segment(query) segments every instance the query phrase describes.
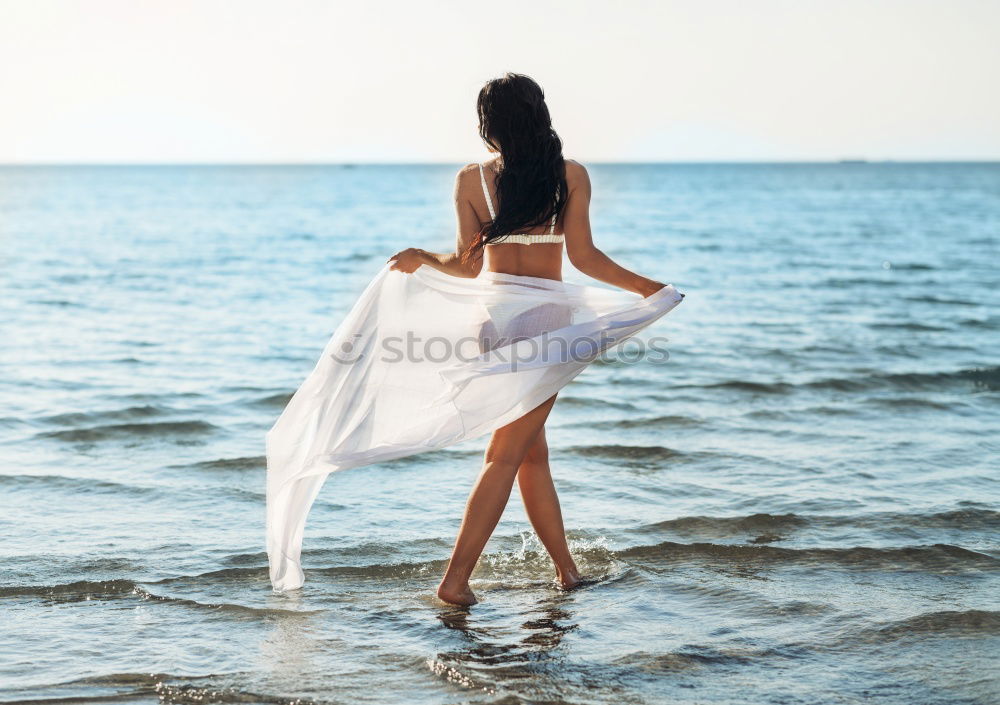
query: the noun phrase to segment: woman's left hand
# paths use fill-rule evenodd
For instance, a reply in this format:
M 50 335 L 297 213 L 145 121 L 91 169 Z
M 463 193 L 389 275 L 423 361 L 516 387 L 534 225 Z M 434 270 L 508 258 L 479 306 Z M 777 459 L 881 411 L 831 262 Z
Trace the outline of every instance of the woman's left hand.
M 418 248 L 408 248 L 397 253 L 389 258 L 388 262 L 391 263 L 391 270 L 401 271 L 405 273 L 411 273 L 426 262 L 425 252 Z

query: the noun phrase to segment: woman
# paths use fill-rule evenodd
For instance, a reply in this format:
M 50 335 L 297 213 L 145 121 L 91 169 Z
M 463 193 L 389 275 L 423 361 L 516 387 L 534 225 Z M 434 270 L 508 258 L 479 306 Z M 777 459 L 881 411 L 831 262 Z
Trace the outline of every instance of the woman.
M 391 269 L 411 274 L 423 264 L 455 277 L 477 277 L 485 266 L 488 272 L 561 281 L 563 247 L 575 268 L 600 281 L 649 297 L 667 285 L 622 268 L 594 245 L 589 219 L 591 187 L 586 169 L 580 163 L 562 158 L 562 143 L 553 128 L 541 87 L 528 76 L 510 73 L 488 82 L 478 95 L 479 133 L 490 152 L 500 155 L 485 163 L 467 165 L 457 174 L 454 195 L 458 225 L 456 252 L 439 254 L 411 247 L 390 257 Z M 478 602 L 468 583 L 472 572 L 505 507 L 516 477 L 529 520 L 555 565 L 558 585 L 569 590 L 582 581 L 567 545 L 557 494 L 550 473 L 544 425 L 557 395 L 551 397 L 518 419 L 494 431 L 485 453 L 483 469 L 471 493 L 449 563 L 436 593 L 444 602 L 467 606 Z M 570 323 L 569 314 L 548 303 L 487 321 L 480 336 L 484 351 L 510 341 L 533 336 Z

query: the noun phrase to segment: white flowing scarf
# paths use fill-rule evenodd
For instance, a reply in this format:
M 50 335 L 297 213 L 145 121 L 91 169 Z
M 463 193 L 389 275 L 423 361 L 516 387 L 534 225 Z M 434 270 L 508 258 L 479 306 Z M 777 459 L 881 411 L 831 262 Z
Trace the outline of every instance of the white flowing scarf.
M 277 592 L 300 587 L 305 582 L 300 560 L 305 520 L 327 474 L 438 449 L 489 433 L 519 418 L 552 396 L 606 350 L 623 342 L 673 309 L 684 297 L 670 284 L 645 299 L 629 292 L 540 278 L 483 271 L 478 278 L 455 278 L 424 264 L 411 274 L 391 270 L 387 262 L 367 287 L 327 344 L 320 359 L 267 435 L 267 545 L 272 585 Z

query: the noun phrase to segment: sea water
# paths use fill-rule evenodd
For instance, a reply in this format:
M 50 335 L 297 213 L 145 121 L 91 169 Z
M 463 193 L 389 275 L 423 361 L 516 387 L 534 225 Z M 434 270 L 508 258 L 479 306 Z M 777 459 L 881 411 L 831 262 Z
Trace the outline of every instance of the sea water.
M 486 440 L 330 476 L 312 511 L 305 540 L 306 587 L 284 595 L 270 591 L 264 547 L 264 436 L 359 293 L 390 255 L 409 246 L 444 252 L 455 245 L 451 190 L 458 165 L 239 167 L 9 167 L 0 169 L 0 401 L 0 699 L 6 702 L 643 703 L 986 703 L 1000 700 L 1000 492 L 998 488 L 1000 164 L 618 165 L 592 164 L 594 241 L 617 262 L 687 293 L 684 304 L 614 354 L 594 364 L 561 392 L 547 424 L 552 467 L 574 556 L 592 585 L 566 593 L 552 587 L 553 567 L 526 520 L 517 490 L 471 581 L 482 602 L 468 611 L 446 606 L 434 598 Z M 588 282 L 566 262 L 565 279 Z

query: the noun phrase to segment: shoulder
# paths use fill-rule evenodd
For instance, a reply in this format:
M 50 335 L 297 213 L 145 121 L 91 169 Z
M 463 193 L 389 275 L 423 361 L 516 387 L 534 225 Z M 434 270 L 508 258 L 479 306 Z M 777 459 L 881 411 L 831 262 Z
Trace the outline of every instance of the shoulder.
M 458 169 L 456 176 L 456 181 L 459 181 L 474 178 L 478 181 L 479 175 L 479 163 L 472 162 L 474 163 L 468 163 Z
M 456 198 L 465 193 L 474 185 L 478 185 L 479 179 L 479 167 L 478 163 L 468 163 L 460 168 L 456 174 L 455 178 L 454 191 Z
M 456 189 L 472 183 L 478 184 L 480 179 L 479 168 L 479 163 L 473 162 L 465 165 L 460 168 L 456 174 L 455 179 Z
M 459 169 L 456 175 L 456 181 L 461 182 L 469 179 L 475 176 L 478 180 L 478 163 L 468 163 Z
M 572 190 L 575 187 L 589 185 L 589 174 L 585 166 L 574 159 L 564 158 L 566 178 L 568 187 Z

